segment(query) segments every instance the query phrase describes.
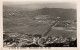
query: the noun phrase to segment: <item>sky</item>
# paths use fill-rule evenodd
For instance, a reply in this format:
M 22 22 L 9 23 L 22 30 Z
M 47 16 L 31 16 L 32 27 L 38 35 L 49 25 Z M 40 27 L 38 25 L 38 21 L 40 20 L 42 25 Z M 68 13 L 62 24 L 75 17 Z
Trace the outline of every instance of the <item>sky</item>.
M 11 2 L 26 2 L 24 1 L 29 2 L 73 2 L 71 3 L 78 1 L 76 0 L 4 0 L 2 1 Z
M 46 7 L 51 8 L 69 8 L 76 9 L 76 3 L 75 5 L 76 0 L 33 0 L 35 1 L 31 0 L 4 0 L 3 4 L 7 5 L 8 3 L 8 5 L 15 4 L 15 5 L 18 4 L 27 4 L 26 7 L 27 8 L 29 9 L 30 8 L 36 9 L 37 8 L 42 8 Z M 21 7 L 25 7 L 25 6 L 23 6 Z

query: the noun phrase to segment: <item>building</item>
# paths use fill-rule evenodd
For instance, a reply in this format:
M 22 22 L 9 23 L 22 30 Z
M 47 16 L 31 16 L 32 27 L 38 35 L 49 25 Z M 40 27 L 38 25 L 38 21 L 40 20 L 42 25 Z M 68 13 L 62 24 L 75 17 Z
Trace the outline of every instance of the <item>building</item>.
M 34 18 L 37 20 L 46 20 L 50 18 L 50 16 L 48 15 L 39 15 Z

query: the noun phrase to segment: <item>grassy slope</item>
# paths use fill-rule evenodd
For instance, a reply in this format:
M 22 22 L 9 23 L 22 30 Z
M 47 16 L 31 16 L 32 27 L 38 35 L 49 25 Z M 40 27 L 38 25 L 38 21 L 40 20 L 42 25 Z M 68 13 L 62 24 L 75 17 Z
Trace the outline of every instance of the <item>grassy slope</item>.
M 65 17 L 62 17 L 62 16 L 66 16 L 66 15 L 68 16 L 66 19 L 76 19 L 74 18 L 75 17 L 75 11 L 72 11 L 72 10 L 71 11 L 68 10 L 68 11 L 64 9 L 45 9 L 45 10 L 44 9 L 37 10 L 32 12 L 27 12 L 27 11 L 20 11 L 20 13 L 18 13 L 18 11 L 14 11 L 15 8 L 13 9 L 11 7 L 4 8 L 5 13 L 4 14 L 5 16 L 3 16 L 5 18 L 3 20 L 4 29 L 5 31 L 9 31 L 9 32 L 23 32 L 23 33 L 30 33 L 30 34 L 44 34 L 45 31 L 47 30 L 48 27 L 49 27 L 49 24 L 41 24 L 41 23 L 37 23 L 37 22 L 33 21 L 30 20 L 30 18 L 33 18 L 35 15 L 39 15 L 39 14 L 46 15 L 46 14 L 50 15 L 52 18 L 54 18 L 55 20 L 56 16 L 60 15 L 62 17 L 63 20 Z M 56 29 L 54 29 L 48 34 L 52 36 L 63 36 L 63 37 L 76 37 L 76 31 L 56 30 Z M 10 13 L 13 12 L 17 14 L 15 16 L 9 16 L 8 13 Z M 64 14 L 61 15 L 59 12 L 62 10 L 64 11 Z M 52 12 L 50 14 L 48 12 Z M 46 14 L 44 12 L 46 12 Z M 36 13 L 38 13 L 36 14 Z M 68 13 L 66 14 L 66 13 Z M 70 17 L 68 18 L 68 17 Z M 34 13 L 33 12 L 34 12 Z M 67 14 L 68 14 L 68 15 Z M 53 17 L 54 16 L 54 17 Z M 71 16 L 71 17 L 70 16 Z M 74 17 L 73 17 L 74 16 Z M 72 18 L 73 17 L 73 18 Z

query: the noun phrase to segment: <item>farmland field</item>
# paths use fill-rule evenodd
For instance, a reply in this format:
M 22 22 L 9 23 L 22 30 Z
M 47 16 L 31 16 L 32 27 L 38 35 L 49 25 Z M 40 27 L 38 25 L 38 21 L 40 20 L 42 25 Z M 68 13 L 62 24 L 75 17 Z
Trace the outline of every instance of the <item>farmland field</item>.
M 4 27 L 3 28 L 4 28 L 4 31 L 6 31 L 6 32 L 22 32 L 27 34 L 28 33 L 28 34 L 44 34 L 50 26 L 50 24 L 49 23 L 41 23 L 34 20 L 33 20 L 35 18 L 36 12 L 39 12 L 41 10 L 41 11 L 45 12 L 46 10 L 49 11 L 49 9 L 48 8 L 46 9 L 45 7 L 45 11 L 43 9 L 41 9 L 37 11 L 32 11 L 30 12 L 26 10 L 25 12 L 24 10 L 21 10 L 21 8 L 18 8 L 18 7 L 10 7 L 10 6 L 6 6 L 4 5 L 4 7 L 3 7 L 4 9 L 3 9 L 3 17 L 4 19 L 3 19 L 3 25 Z M 73 37 L 76 37 L 76 30 L 68 31 L 66 29 L 64 30 L 63 28 L 62 30 L 56 30 L 56 28 L 53 29 L 49 32 L 49 35 L 51 35 L 51 36 L 60 36 L 60 35 L 66 37 L 70 35 L 71 38 L 73 36 Z M 74 11 L 75 14 L 75 10 L 71 10 L 71 15 L 69 14 L 72 17 L 73 16 L 72 13 Z M 55 11 L 55 10 L 58 11 L 57 9 L 50 9 L 50 12 L 52 10 L 52 11 Z M 65 10 L 68 10 L 68 9 L 63 9 L 66 14 L 66 12 L 69 12 Z M 54 21 L 56 20 L 55 17 L 50 17 L 53 18 Z M 70 17 L 69 18 L 67 18 L 67 20 L 71 19 Z M 76 20 L 75 17 L 73 17 L 75 21 Z M 53 16 L 50 13 L 49 15 Z M 66 26 L 64 24 L 61 25 Z M 62 10 L 61 8 L 59 11 Z M 35 12 L 35 13 L 32 13 L 32 12 Z M 53 13 L 56 13 L 56 12 L 53 12 Z M 57 29 L 60 29 L 57 27 Z M 55 16 L 56 14 L 53 15 Z M 10 15 L 11 13 L 12 15 Z M 76 15 L 74 14 L 74 16 Z M 65 36 L 66 34 L 67 36 Z M 62 20 L 63 18 L 61 19 Z M 50 18 L 49 19 L 50 20 Z M 61 23 L 59 25 L 60 25 Z M 18 10 L 17 9 L 18 9 Z M 48 9 L 48 10 L 47 9 Z M 69 13 L 70 13 L 70 12 Z M 63 15 L 63 14 L 62 14 Z M 72 15 L 72 16 L 71 15 Z M 52 20 L 52 19 L 51 19 Z M 72 19 L 73 20 L 73 19 Z M 64 20 L 63 20 L 64 21 Z M 75 23 L 76 24 L 76 23 Z M 76 27 L 76 26 L 75 26 Z

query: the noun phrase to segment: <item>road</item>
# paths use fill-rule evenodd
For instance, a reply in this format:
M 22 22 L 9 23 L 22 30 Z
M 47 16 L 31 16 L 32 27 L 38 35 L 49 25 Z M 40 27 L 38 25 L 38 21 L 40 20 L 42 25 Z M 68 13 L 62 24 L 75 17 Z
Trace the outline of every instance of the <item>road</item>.
M 46 36 L 51 30 L 53 26 L 54 28 L 59 22 L 60 21 L 55 21 L 55 23 L 52 23 L 48 29 L 42 36 Z

